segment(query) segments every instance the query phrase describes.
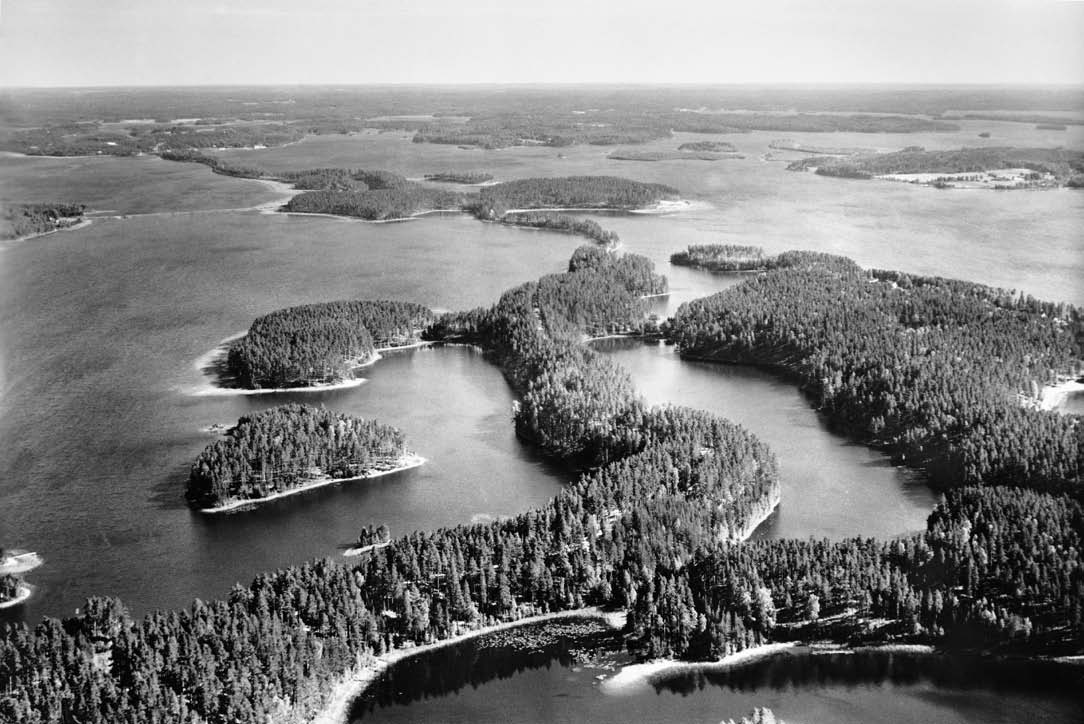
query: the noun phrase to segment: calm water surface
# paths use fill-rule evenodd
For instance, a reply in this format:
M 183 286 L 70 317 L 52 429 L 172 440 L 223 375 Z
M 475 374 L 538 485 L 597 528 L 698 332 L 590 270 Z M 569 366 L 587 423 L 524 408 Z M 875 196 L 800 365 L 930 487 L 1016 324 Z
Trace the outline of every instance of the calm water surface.
M 369 382 L 354 389 L 305 395 L 209 396 L 195 360 L 260 314 L 292 304 L 358 297 L 403 299 L 451 310 L 491 304 L 507 287 L 564 268 L 578 238 L 498 227 L 455 215 L 402 224 L 375 224 L 230 211 L 272 199 L 262 184 L 215 176 L 203 167 L 144 159 L 5 160 L 0 166 L 0 199 L 70 198 L 116 214 L 152 214 L 121 220 L 100 219 L 85 229 L 0 248 L 0 544 L 36 549 L 48 562 L 29 577 L 39 590 L 29 604 L 2 615 L 27 620 L 68 613 L 88 595 L 118 595 L 137 612 L 214 597 L 266 570 L 338 554 L 364 524 L 388 523 L 396 533 L 505 515 L 542 505 L 572 474 L 542 461 L 514 438 L 508 415 L 512 396 L 500 373 L 467 347 L 398 352 L 365 371 Z M 668 266 L 669 254 L 691 243 L 726 242 L 763 245 L 769 252 L 798 247 L 847 254 L 863 265 L 962 277 L 1084 305 L 1084 193 L 1067 191 L 998 193 L 940 191 L 898 184 L 853 182 L 785 172 L 786 153 L 764 159 L 776 134 L 726 135 L 748 158 L 714 163 L 611 161 L 605 148 L 471 150 L 411 143 L 407 135 L 390 133 L 316 138 L 285 148 L 222 155 L 271 169 L 334 166 L 385 168 L 414 176 L 441 170 L 487 170 L 501 179 L 538 175 L 613 174 L 674 185 L 696 205 L 669 216 L 607 216 L 601 221 L 670 276 L 673 292 L 656 310 L 671 314 L 679 303 L 725 288 L 737 280 Z M 791 721 L 1080 721 L 1080 710 L 1059 694 L 1040 697 L 976 680 L 962 680 L 892 657 L 852 670 L 853 657 L 817 657 L 755 669 L 749 678 L 698 677 L 618 698 L 598 694 L 596 672 L 553 662 L 452 693 L 421 690 L 433 699 L 379 710 L 378 721 L 606 721 L 715 722 L 766 705 Z M 890 467 L 884 457 L 829 434 L 795 388 L 770 375 L 745 368 L 682 363 L 669 348 L 611 342 L 605 350 L 628 367 L 649 401 L 694 404 L 738 421 L 769 442 L 781 458 L 785 501 L 758 536 L 893 535 L 921 528 L 933 497 L 910 473 Z M 193 515 L 182 503 L 188 465 L 212 438 L 206 427 L 294 399 L 309 401 L 399 426 L 429 463 L 420 469 L 291 498 L 252 512 L 218 519 Z M 935 149 L 982 143 L 976 132 L 993 128 L 991 143 L 1053 145 L 1023 123 L 966 124 L 960 134 L 787 134 L 794 140 L 816 144 L 896 148 L 917 143 Z M 1074 126 L 1059 142 L 1078 148 L 1083 130 Z M 681 136 L 649 146 L 667 149 L 704 136 Z
M 39 588 L 27 606 L 3 612 L 9 618 L 68 614 L 89 595 L 120 596 L 134 611 L 187 605 L 194 597 L 217 597 L 260 572 L 339 553 L 365 524 L 387 523 L 396 534 L 511 514 L 542 505 L 571 477 L 569 472 L 543 463 L 516 439 L 510 421 L 511 392 L 499 371 L 470 348 L 454 347 L 394 353 L 366 370 L 367 384 L 347 390 L 296 395 L 210 396 L 196 360 L 228 335 L 246 328 L 254 316 L 291 304 L 352 297 L 411 299 L 434 307 L 460 309 L 490 303 L 513 284 L 561 269 L 577 242 L 570 236 L 521 232 L 457 217 L 407 224 L 379 225 L 246 214 L 151 216 L 95 223 L 86 229 L 8 246 L 0 254 L 0 542 L 39 551 L 47 562 L 27 578 Z M 289 498 L 249 513 L 207 519 L 188 511 L 182 495 L 191 461 L 213 438 L 205 428 L 272 405 L 301 400 L 376 419 L 403 428 L 412 447 L 431 461 L 420 469 Z
M 681 361 L 674 347 L 625 339 L 595 341 L 592 345 L 628 369 L 638 390 L 653 404 L 675 403 L 712 411 L 746 427 L 771 447 L 780 463 L 782 501 L 774 514 L 756 530 L 755 537 L 794 538 L 816 537 L 891 536 L 925 529 L 926 519 L 937 498 L 916 472 L 891 465 L 887 456 L 830 432 L 795 385 L 769 372 L 748 367 Z
M 627 658 L 620 654 L 602 655 L 597 662 L 583 666 L 570 656 L 567 642 L 521 653 L 475 640 L 403 661 L 387 672 L 351 709 L 351 723 L 396 724 L 410 722 L 465 724 L 482 721 L 527 724 L 624 724 L 631 721 L 655 724 L 712 724 L 731 718 L 738 720 L 758 707 L 767 707 L 790 724 L 927 724 L 934 722 L 949 724 L 1071 724 L 1084 717 L 1084 702 L 1079 693 L 1083 675 L 1079 668 L 1028 663 L 996 663 L 969 658 L 876 652 L 816 653 L 800 648 L 737 669 L 686 673 L 614 691 L 603 683 Z

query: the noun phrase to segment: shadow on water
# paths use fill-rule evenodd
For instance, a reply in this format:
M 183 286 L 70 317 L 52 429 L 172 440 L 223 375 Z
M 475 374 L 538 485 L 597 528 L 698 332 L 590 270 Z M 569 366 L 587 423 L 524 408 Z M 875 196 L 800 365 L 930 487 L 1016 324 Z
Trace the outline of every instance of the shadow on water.
M 791 378 L 782 373 L 751 366 L 682 360 L 674 347 L 633 338 L 596 340 L 591 346 L 628 370 L 636 387 L 650 403 L 686 405 L 710 411 L 745 427 L 770 447 L 778 459 L 783 501 L 778 509 L 753 535 L 757 538 L 789 538 L 826 537 L 838 539 L 857 535 L 886 537 L 923 530 L 937 497 L 926 483 L 921 471 L 895 466 L 887 453 L 865 446 L 836 431 Z
M 685 672 L 653 682 L 655 691 L 686 695 L 712 687 L 736 691 L 779 691 L 836 686 L 860 686 L 873 688 L 886 686 L 911 687 L 927 685 L 946 690 L 991 690 L 1034 694 L 1038 692 L 1071 693 L 1084 683 L 1084 668 L 1059 663 L 1018 660 L 996 660 L 975 656 L 888 652 L 875 650 L 821 653 L 804 647 L 732 669 Z
M 1028 710 L 1036 715 L 1034 721 L 1067 722 L 1084 713 L 1084 700 L 1080 697 L 1084 668 L 1064 664 L 1019 660 L 996 660 L 975 656 L 879 651 L 824 652 L 801 647 L 735 669 L 685 672 L 658 679 L 631 699 L 627 695 L 599 696 L 597 681 L 628 661 L 627 654 L 619 653 L 620 635 L 613 632 L 598 632 L 592 637 L 547 642 L 542 645 L 525 647 L 480 639 L 437 650 L 395 664 L 352 705 L 349 721 L 428 721 L 437 711 L 449 721 L 472 721 L 471 715 L 490 710 L 495 697 L 502 697 L 500 711 L 506 713 L 532 711 L 530 721 L 548 721 L 545 711 L 562 721 L 589 720 L 628 721 L 632 711 L 638 720 L 667 722 L 701 721 L 703 712 L 741 710 L 767 701 L 791 711 L 818 710 L 822 716 L 845 715 L 841 721 L 895 721 L 898 715 L 914 721 L 938 721 L 942 713 L 953 721 L 1017 721 L 1016 715 Z M 584 665 L 574 646 L 593 647 L 592 664 Z M 835 703 L 825 708 L 821 700 L 826 696 Z M 815 716 L 808 721 L 836 721 Z
M 467 641 L 439 649 L 401 661 L 392 666 L 351 705 L 350 721 L 362 720 L 377 710 L 394 706 L 405 706 L 418 701 L 452 695 L 468 687 L 476 689 L 492 681 L 509 679 L 524 672 L 558 665 L 567 668 L 606 657 L 613 658 L 622 648 L 622 634 L 592 619 L 576 622 L 558 622 L 527 627 Z

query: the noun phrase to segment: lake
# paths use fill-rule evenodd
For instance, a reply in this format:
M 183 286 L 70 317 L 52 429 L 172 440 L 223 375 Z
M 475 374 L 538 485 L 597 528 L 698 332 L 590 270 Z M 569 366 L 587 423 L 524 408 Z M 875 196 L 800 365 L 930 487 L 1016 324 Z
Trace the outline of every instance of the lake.
M 468 347 L 448 347 L 395 353 L 363 372 L 368 382 L 353 389 L 296 395 L 213 396 L 196 362 L 222 340 L 247 328 L 253 317 L 289 305 L 345 298 L 391 298 L 452 310 L 491 304 L 507 287 L 563 269 L 580 239 L 553 233 L 512 229 L 454 214 L 394 225 L 280 216 L 240 210 L 275 198 L 263 184 L 213 175 L 205 167 L 151 159 L 4 159 L 0 167 L 0 199 L 70 199 L 127 219 L 97 218 L 90 227 L 0 247 L 0 544 L 38 550 L 47 563 L 28 577 L 38 589 L 29 604 L 1 613 L 5 620 L 69 614 L 89 595 L 120 596 L 135 613 L 220 596 L 263 571 L 339 554 L 365 524 L 389 524 L 394 534 L 486 519 L 538 507 L 570 480 L 574 472 L 544 461 L 515 438 L 510 421 L 511 392 L 499 371 Z M 627 250 L 648 255 L 671 280 L 672 295 L 654 304 L 658 313 L 739 282 L 739 278 L 668 266 L 669 255 L 691 243 L 761 244 L 769 253 L 799 247 L 850 255 L 863 265 L 966 278 L 1084 305 L 1084 192 L 1063 190 L 1014 192 L 946 191 L 885 182 L 858 182 L 784 171 L 783 152 L 764 160 L 776 133 L 710 137 L 735 143 L 746 159 L 711 162 L 622 162 L 605 158 L 612 149 L 591 146 L 482 150 L 412 143 L 403 133 L 317 137 L 282 149 L 222 152 L 224 157 L 272 169 L 329 166 L 384 168 L 413 176 L 445 170 L 487 170 L 501 179 L 538 175 L 613 174 L 674 185 L 695 204 L 672 216 L 592 214 L 620 234 Z M 1016 721 L 1038 704 L 1024 692 L 996 693 L 984 684 L 908 673 L 855 681 L 818 667 L 813 677 L 768 672 L 766 681 L 698 679 L 621 699 L 598 695 L 596 673 L 551 663 L 450 696 L 383 710 L 384 720 L 506 721 L 492 703 L 508 695 L 527 721 L 626 721 L 633 710 L 646 721 L 717 721 L 765 705 L 796 721 L 908 721 Z M 934 497 L 911 472 L 891 467 L 884 456 L 830 434 L 795 387 L 768 372 L 679 361 L 671 348 L 622 341 L 601 347 L 628 368 L 648 401 L 693 404 L 738 421 L 770 443 L 782 462 L 783 504 L 756 536 L 892 536 L 920 529 Z M 429 464 L 400 474 L 328 488 L 232 516 L 207 518 L 188 511 L 182 496 L 190 462 L 213 437 L 206 428 L 284 401 L 310 401 L 400 427 Z M 985 142 L 976 132 L 992 127 L 992 142 L 1051 145 L 1028 124 L 974 122 L 956 134 L 785 134 L 798 142 L 828 145 L 943 148 Z M 664 150 L 704 136 L 681 135 L 646 147 Z M 1072 712 L 1051 696 L 1051 722 Z M 1074 126 L 1061 143 L 1080 146 L 1080 128 Z
M 567 641 L 520 649 L 476 639 L 404 660 L 391 669 L 353 704 L 349 720 L 353 724 L 513 722 L 520 724 L 623 724 L 632 721 L 654 724 L 711 724 L 748 715 L 755 707 L 767 707 L 789 724 L 929 724 L 1017 724 L 1023 720 L 1040 724 L 1071 724 L 1084 717 L 1084 702 L 1079 695 L 1080 668 L 1018 661 L 997 663 L 976 658 L 872 651 L 842 652 L 800 647 L 730 670 L 680 673 L 614 691 L 603 682 L 630 658 L 620 651 L 619 636 L 588 661 L 575 650 L 582 644 Z

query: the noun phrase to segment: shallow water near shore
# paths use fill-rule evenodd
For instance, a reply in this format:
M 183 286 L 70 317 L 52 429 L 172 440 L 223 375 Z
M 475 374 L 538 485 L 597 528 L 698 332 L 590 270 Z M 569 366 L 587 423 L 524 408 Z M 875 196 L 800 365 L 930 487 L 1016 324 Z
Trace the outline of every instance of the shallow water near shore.
M 563 643 L 515 651 L 478 640 L 423 655 L 394 665 L 354 704 L 348 721 L 381 724 L 428 721 L 456 724 L 480 721 L 559 724 L 585 722 L 620 724 L 631 721 L 658 724 L 712 724 L 732 718 L 738 720 L 758 707 L 769 707 L 778 718 L 793 724 L 926 724 L 931 721 L 952 724 L 1020 723 L 1069 724 L 1084 715 L 1084 703 L 1077 694 L 1081 673 L 1078 668 L 1030 662 L 994 662 L 968 657 L 868 651 L 835 652 L 800 647 L 726 671 L 689 671 L 609 694 L 605 683 L 629 658 L 620 652 L 620 640 L 587 662 L 569 653 L 575 644 Z

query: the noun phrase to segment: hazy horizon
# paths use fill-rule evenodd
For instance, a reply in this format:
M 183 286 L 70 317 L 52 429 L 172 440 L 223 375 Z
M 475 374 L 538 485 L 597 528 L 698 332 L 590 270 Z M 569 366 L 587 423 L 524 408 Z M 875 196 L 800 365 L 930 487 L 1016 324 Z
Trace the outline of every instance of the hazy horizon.
M 403 85 L 764 85 L 1077 86 L 1084 82 L 1084 2 L 1076 0 L 887 0 L 873 2 L 777 0 L 720 5 L 681 0 L 661 6 L 641 0 L 589 4 L 564 0 L 529 6 L 510 6 L 486 0 L 463 0 L 453 6 L 434 0 L 419 0 L 408 5 L 387 0 L 312 0 L 303 7 L 289 0 L 274 0 L 230 5 L 216 0 L 193 0 L 183 5 L 156 0 L 132 3 L 121 0 L 9 0 L 0 6 L 0 88 Z

